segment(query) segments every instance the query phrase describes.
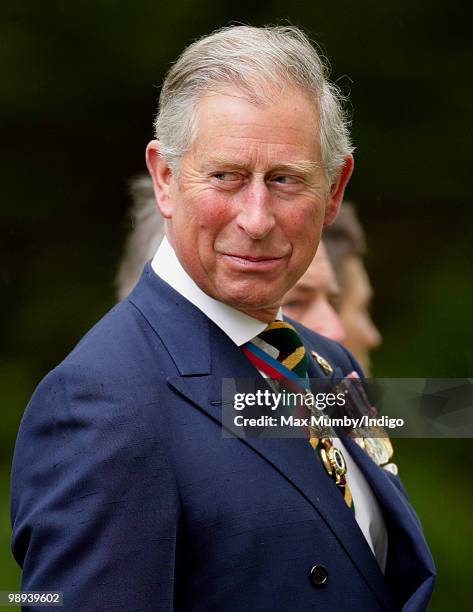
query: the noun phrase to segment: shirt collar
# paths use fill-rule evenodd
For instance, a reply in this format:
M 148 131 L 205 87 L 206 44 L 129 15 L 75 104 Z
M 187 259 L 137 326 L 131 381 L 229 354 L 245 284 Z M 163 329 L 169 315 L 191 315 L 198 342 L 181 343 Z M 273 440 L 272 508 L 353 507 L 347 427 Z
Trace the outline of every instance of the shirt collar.
M 157 275 L 200 310 L 221 329 L 225 332 L 236 345 L 240 346 L 251 340 L 265 329 L 267 324 L 249 316 L 211 297 L 204 292 L 200 288 L 187 273 L 182 266 L 168 240 L 165 236 L 152 261 L 152 268 Z M 279 309 L 275 320 L 283 320 L 282 308 Z

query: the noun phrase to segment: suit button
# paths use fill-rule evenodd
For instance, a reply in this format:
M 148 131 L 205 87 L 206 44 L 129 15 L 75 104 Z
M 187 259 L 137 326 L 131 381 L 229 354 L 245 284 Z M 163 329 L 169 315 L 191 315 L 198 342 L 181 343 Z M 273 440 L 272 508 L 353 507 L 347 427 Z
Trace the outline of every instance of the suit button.
M 328 576 L 328 572 L 324 565 L 317 564 L 312 567 L 310 571 L 310 579 L 314 585 L 319 586 L 323 585 L 327 582 Z

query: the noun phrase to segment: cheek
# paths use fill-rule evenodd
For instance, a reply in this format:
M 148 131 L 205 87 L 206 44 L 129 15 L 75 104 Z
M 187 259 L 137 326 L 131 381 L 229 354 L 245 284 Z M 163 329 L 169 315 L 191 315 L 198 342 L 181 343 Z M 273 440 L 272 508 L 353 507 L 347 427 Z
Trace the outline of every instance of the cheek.
M 281 219 L 281 224 L 284 224 L 287 234 L 301 243 L 311 244 L 310 251 L 312 246 L 317 244 L 320 237 L 323 225 L 323 212 L 322 207 L 312 205 L 308 206 L 299 206 L 295 205 L 291 205 L 289 210 L 285 211 L 284 220 Z
M 219 244 L 229 240 L 228 235 L 232 235 L 232 226 L 231 205 L 227 198 L 208 191 L 200 193 L 198 197 L 189 198 L 184 201 L 180 211 L 179 223 L 180 227 L 180 234 L 183 238 L 181 246 L 185 249 L 196 265 L 198 261 L 208 271 L 215 269 L 215 253 Z
M 284 212 L 286 213 L 287 221 L 294 225 L 312 227 L 316 228 L 322 225 L 323 219 L 323 215 L 317 206 L 311 205 L 300 205 L 296 202 L 294 203 L 284 203 L 288 207 Z
M 200 194 L 182 199 L 179 206 L 173 210 L 172 221 L 174 228 L 180 227 L 178 231 L 186 236 L 195 242 L 207 241 L 211 235 L 218 234 L 228 221 L 228 215 L 229 207 L 225 199 L 201 192 Z
M 198 227 L 203 230 L 209 230 L 214 231 L 226 224 L 229 220 L 231 207 L 227 198 L 218 194 L 202 192 L 199 197 L 195 197 L 185 202 L 184 211 L 185 218 L 184 221 Z

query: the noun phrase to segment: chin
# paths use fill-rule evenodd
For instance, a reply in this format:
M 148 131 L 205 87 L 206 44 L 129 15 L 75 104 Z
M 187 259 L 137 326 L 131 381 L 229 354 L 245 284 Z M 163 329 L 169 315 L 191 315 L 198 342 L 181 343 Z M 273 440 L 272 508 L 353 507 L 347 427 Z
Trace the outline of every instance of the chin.
M 247 282 L 247 280 L 242 282 L 229 283 L 221 282 L 217 287 L 219 296 L 216 298 L 229 305 L 243 305 L 252 306 L 256 308 L 265 307 L 280 301 L 284 292 L 280 292 L 273 282 L 269 281 L 262 283 Z
M 222 295 L 219 299 L 226 304 L 240 310 L 261 310 L 279 308 L 281 299 L 273 295 L 264 296 L 264 295 L 257 296 L 249 290 L 248 292 Z

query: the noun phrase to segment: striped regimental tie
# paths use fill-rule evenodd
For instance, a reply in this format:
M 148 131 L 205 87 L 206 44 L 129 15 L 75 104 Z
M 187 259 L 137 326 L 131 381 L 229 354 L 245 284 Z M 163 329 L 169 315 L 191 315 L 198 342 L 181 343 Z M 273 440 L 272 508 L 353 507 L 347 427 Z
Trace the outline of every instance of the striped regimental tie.
M 310 388 L 308 380 L 308 357 L 304 346 L 300 337 L 292 325 L 283 321 L 273 321 L 260 334 L 241 347 L 243 352 L 256 368 L 272 379 L 276 379 L 284 386 L 304 392 Z M 354 506 L 349 486 L 346 477 L 347 467 L 342 452 L 334 446 L 332 437 L 317 437 L 314 428 L 309 428 L 310 433 L 309 442 L 320 457 L 327 472 L 334 481 L 341 493 L 347 505 L 354 511 Z

